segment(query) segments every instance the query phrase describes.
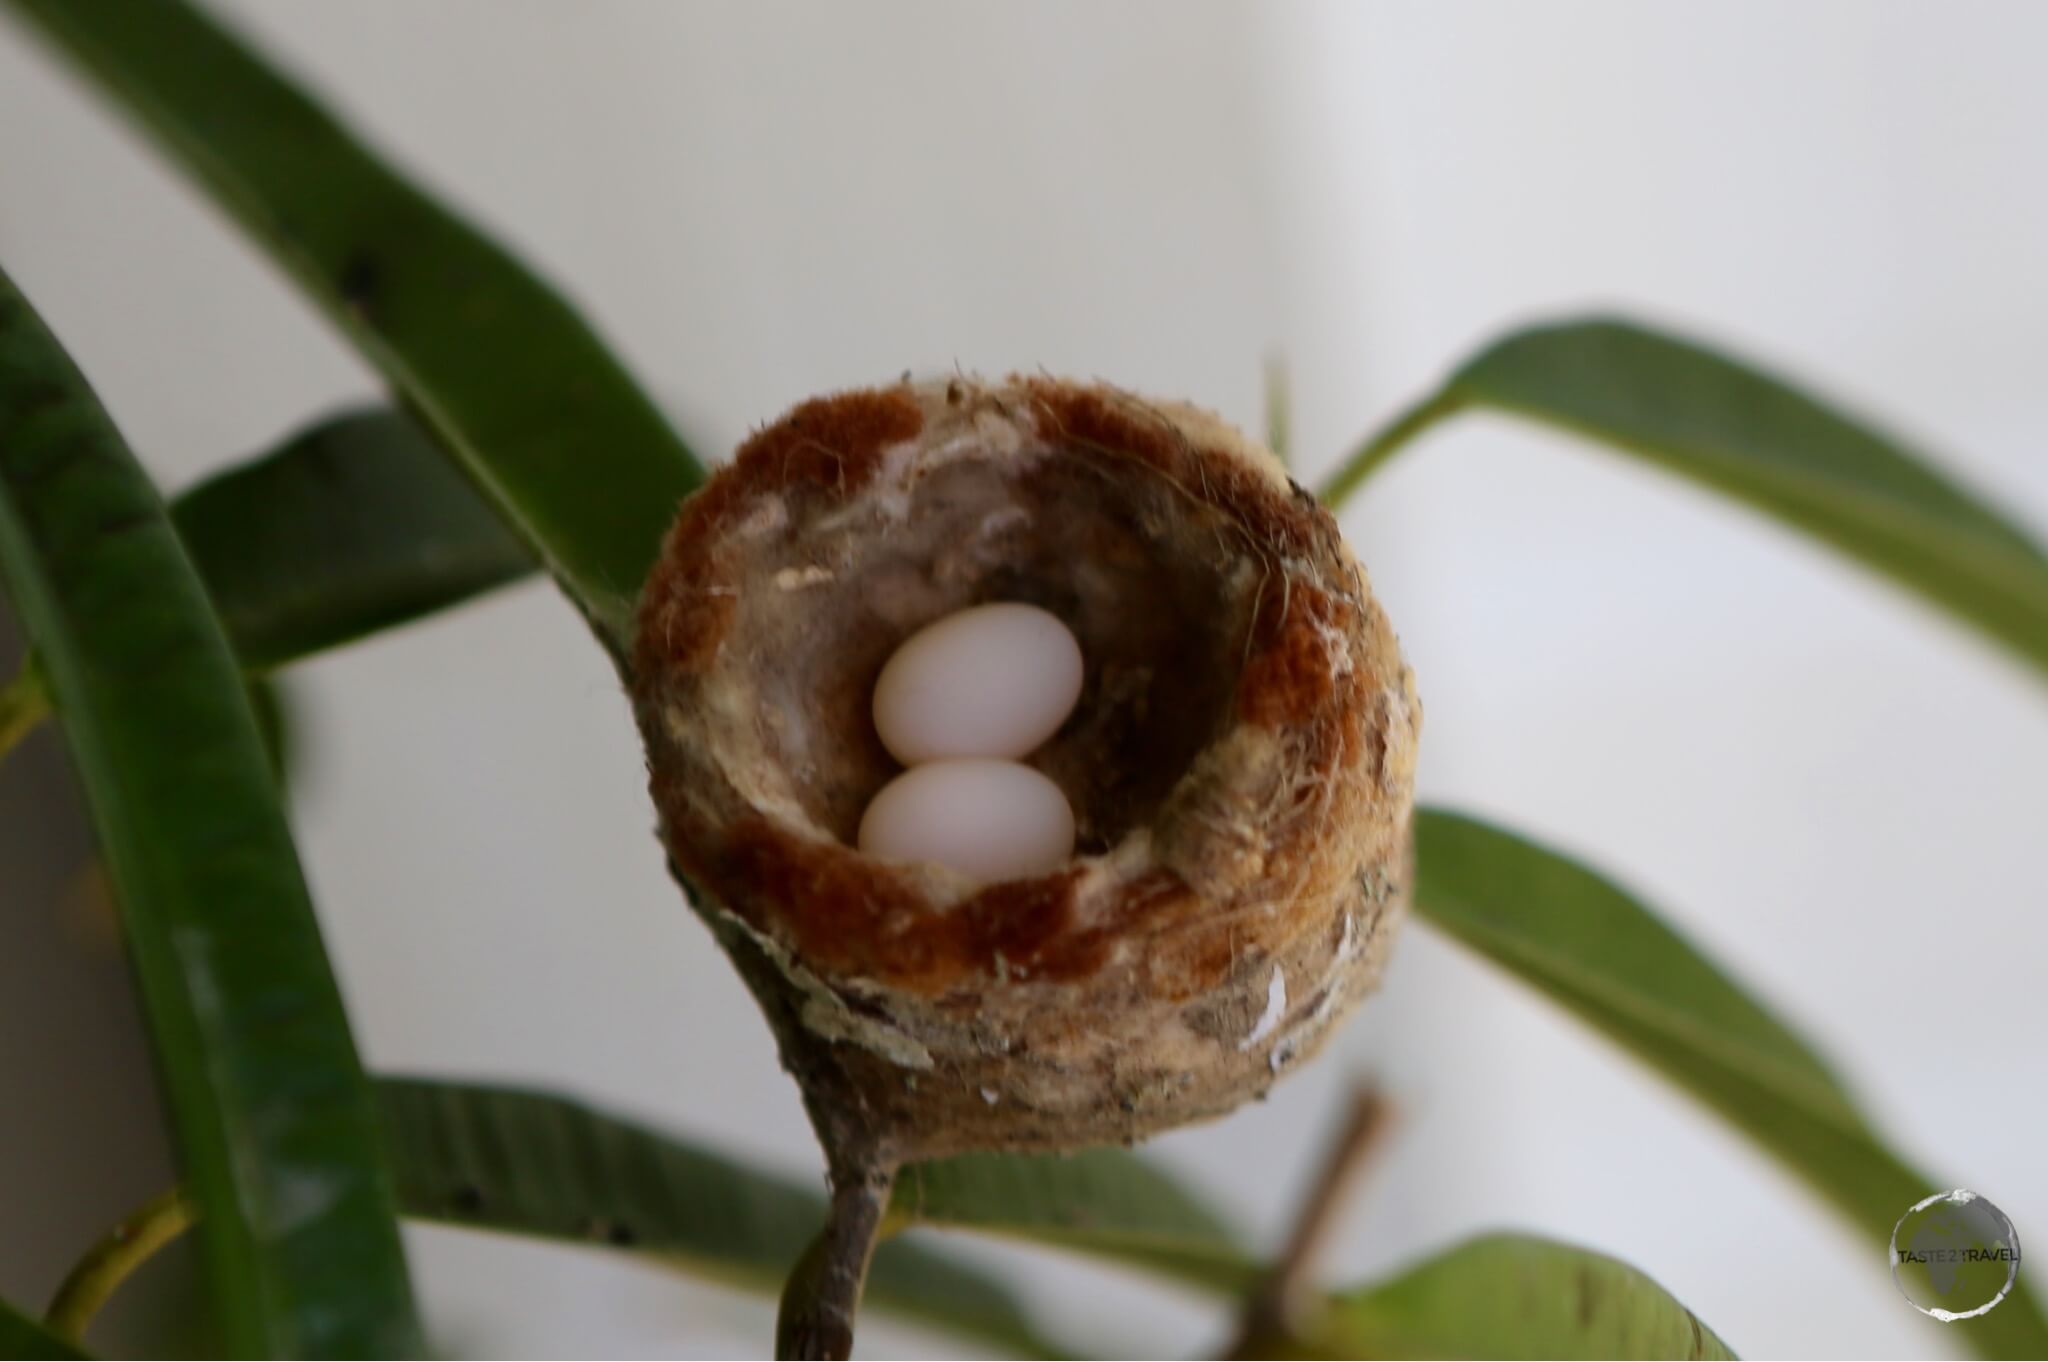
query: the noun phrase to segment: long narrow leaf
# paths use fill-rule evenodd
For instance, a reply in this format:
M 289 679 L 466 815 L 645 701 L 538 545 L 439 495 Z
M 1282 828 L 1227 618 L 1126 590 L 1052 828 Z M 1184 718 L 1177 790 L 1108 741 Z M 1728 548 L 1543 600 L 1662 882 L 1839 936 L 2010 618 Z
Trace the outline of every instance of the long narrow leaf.
M 423 1079 L 385 1078 L 378 1087 L 406 1214 L 451 1224 L 604 1247 L 651 1256 L 704 1276 L 772 1296 L 825 1220 L 825 1198 L 789 1180 L 553 1095 L 516 1089 Z M 1033 1328 L 1006 1287 L 914 1244 L 892 1241 L 876 1254 L 867 1297 L 877 1307 L 1034 1356 L 1056 1352 Z
M 87 1355 L 75 1348 L 5 1301 L 0 1301 L 0 1358 L 15 1362 L 63 1362 L 83 1358 Z
M 1563 1005 L 1710 1107 L 1818 1191 L 1856 1226 L 1873 1270 L 1882 1270 L 1892 1227 L 1910 1206 L 1951 1183 L 1934 1181 L 1911 1168 L 1882 1144 L 1813 1050 L 1746 996 L 1723 972 L 1624 890 L 1567 858 L 1473 819 L 1425 809 L 1417 814 L 1417 909 L 1425 918 Z M 1991 1357 L 2048 1357 L 2048 1324 L 2023 1280 L 2005 1302 L 1984 1316 L 1953 1325 L 1978 1352 Z
M 1690 341 L 1628 322 L 1595 318 L 1536 327 L 1509 335 L 1459 367 L 1444 385 L 1360 449 L 1326 486 L 1325 497 L 1335 503 L 1422 431 L 1463 409 L 1488 409 L 1522 416 L 1602 442 L 1741 501 L 1822 541 L 1958 617 L 2043 671 L 2048 671 L 2048 556 L 2030 534 L 1898 440 L 1771 375 Z
M 123 105 L 177 162 L 272 255 L 384 375 L 544 562 L 616 655 L 630 636 L 632 603 L 678 503 L 702 478 L 696 462 L 642 391 L 563 298 L 488 238 L 384 165 L 327 111 L 184 0 L 10 0 Z
M 1335 1357 L 1516 1359 L 1729 1359 L 1734 1356 L 1719 1337 L 1651 1278 L 1623 1262 L 1592 1251 L 1532 1236 L 1495 1234 L 1468 1241 L 1377 1285 L 1335 1294 L 1307 1342 L 1312 1355 Z
M 296 434 L 274 451 L 213 476 L 173 499 L 170 513 L 245 669 L 261 675 L 305 656 L 455 605 L 534 571 L 538 563 L 410 417 L 385 409 L 365 409 L 323 420 Z
M 237 665 L 155 491 L 75 369 L 10 282 L 0 275 L 0 563 L 69 743 L 114 885 L 183 1165 L 206 1219 L 205 1250 L 218 1312 L 230 1346 L 243 1354 L 340 1356 L 413 1352 L 420 1346 L 372 1106 Z
M 1153 1164 L 1126 1151 L 1103 1148 L 1066 1155 L 969 1155 L 908 1167 L 899 1176 L 891 1211 L 908 1223 L 970 1230 L 1081 1252 L 1153 1271 L 1208 1290 L 1245 1291 L 1260 1279 L 1261 1269 L 1215 1212 Z

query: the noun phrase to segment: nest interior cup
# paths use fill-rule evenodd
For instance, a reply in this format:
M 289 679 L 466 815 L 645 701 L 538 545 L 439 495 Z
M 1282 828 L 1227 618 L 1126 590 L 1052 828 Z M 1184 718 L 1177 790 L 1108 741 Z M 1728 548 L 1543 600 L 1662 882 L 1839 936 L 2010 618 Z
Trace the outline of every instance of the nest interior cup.
M 1032 378 L 991 385 L 954 378 L 843 393 L 805 403 L 756 435 L 684 507 L 643 596 L 633 684 L 666 845 L 693 898 L 759 998 L 829 1150 L 854 1145 L 890 1158 L 1124 1141 L 1233 1108 L 1305 1056 L 1376 980 L 1405 904 L 1418 702 L 1391 629 L 1331 518 L 1265 451 L 1208 413 L 1103 387 Z M 878 672 L 905 637 L 954 611 L 994 601 L 1026 602 L 1056 614 L 1081 643 L 1086 679 L 1073 715 L 1027 762 L 1060 786 L 1076 816 L 1075 858 L 1046 876 L 981 886 L 935 864 L 882 862 L 854 848 L 866 803 L 901 770 L 876 737 L 869 709 Z

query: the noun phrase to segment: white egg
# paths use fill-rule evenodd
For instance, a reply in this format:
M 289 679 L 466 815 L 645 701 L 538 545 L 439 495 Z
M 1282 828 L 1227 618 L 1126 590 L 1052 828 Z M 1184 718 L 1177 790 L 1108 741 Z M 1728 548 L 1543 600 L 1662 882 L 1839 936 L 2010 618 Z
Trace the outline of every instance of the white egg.
M 1037 770 L 1009 761 L 975 759 L 943 761 L 913 767 L 889 783 L 869 803 L 858 832 L 859 850 L 885 860 L 938 862 L 984 883 L 1031 877 L 1057 869 L 1072 856 L 1075 834 L 1073 813 L 1061 789 Z
M 907 639 L 884 665 L 873 695 L 873 720 L 884 746 L 904 765 L 953 758 L 1017 758 L 1029 753 L 1054 734 L 1076 706 L 1082 687 L 1084 661 L 1074 636 L 1058 618 L 1036 606 L 1000 602 L 967 609 L 934 622 Z

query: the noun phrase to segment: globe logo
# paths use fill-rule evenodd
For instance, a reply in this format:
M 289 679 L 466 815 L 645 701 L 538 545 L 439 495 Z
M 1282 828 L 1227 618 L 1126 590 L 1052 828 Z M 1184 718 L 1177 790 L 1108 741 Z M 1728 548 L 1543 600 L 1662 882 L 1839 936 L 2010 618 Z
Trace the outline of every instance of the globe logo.
M 1984 1315 L 2006 1297 L 2017 1279 L 2021 1253 L 2013 1224 L 1995 1205 L 1970 1191 L 1959 1189 L 1933 1195 L 1912 1206 L 1895 1226 L 1889 1249 L 1893 1276 L 1901 1292 L 1915 1308 L 1940 1321 L 1950 1322 Z

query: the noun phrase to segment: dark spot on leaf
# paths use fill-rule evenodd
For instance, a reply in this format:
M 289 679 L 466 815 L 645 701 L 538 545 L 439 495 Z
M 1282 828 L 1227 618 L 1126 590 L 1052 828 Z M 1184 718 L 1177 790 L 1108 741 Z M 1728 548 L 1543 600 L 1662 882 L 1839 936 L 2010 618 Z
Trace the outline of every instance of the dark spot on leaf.
M 367 321 L 381 285 L 382 271 L 376 256 L 367 251 L 359 251 L 349 257 L 340 271 L 338 282 L 341 301 L 361 319 Z
M 639 1235 L 629 1224 L 599 1216 L 592 1216 L 581 1220 L 576 1229 L 577 1235 L 586 1241 L 607 1244 L 622 1248 L 630 1247 L 639 1242 Z
M 482 1190 L 472 1184 L 461 1184 L 450 1194 L 449 1204 L 453 1210 L 461 1214 L 476 1214 L 482 1212 L 485 1202 Z
M 1687 1318 L 1691 1333 L 1691 1345 L 1689 1354 L 1693 1359 L 1704 1358 L 1704 1346 L 1701 1328 L 1698 1318 L 1688 1311 Z
M 159 521 L 158 509 L 153 506 L 142 506 L 110 514 L 95 525 L 95 532 L 102 537 L 114 537 L 136 531 L 153 528 Z
M 63 407 L 71 400 L 69 391 L 63 384 L 53 379 L 31 374 L 19 383 L 14 390 L 14 397 L 20 405 L 18 415 L 25 418 Z

